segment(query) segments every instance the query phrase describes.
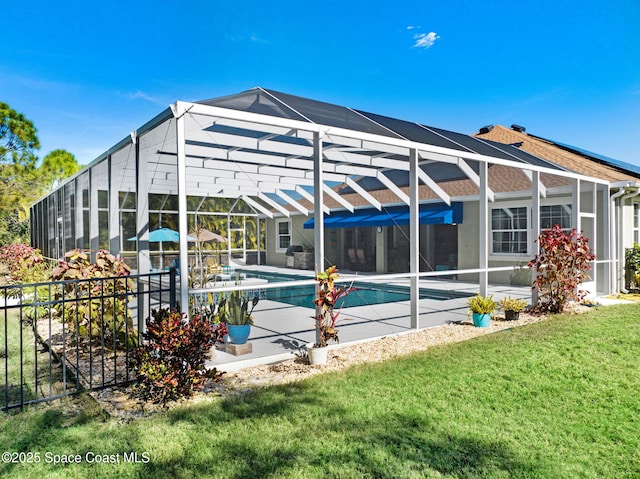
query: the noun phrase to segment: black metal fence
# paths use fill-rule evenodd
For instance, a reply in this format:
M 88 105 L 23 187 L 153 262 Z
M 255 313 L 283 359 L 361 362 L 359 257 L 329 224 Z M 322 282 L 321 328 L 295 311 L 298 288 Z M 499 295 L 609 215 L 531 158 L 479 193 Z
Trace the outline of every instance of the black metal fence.
M 123 277 L 97 278 L 4 286 L 0 287 L 0 395 L 3 411 L 52 400 L 87 390 L 96 390 L 127 383 L 134 379 L 131 375 L 130 360 L 132 350 L 140 342 L 146 318 L 150 317 L 152 310 L 167 307 L 176 308 L 176 273 L 173 269 L 169 271 Z

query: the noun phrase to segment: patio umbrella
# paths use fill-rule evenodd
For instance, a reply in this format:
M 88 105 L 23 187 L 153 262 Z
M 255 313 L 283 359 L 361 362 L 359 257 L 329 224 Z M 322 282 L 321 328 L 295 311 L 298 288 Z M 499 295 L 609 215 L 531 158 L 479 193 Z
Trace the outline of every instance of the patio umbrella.
M 163 259 L 162 242 L 178 242 L 180 238 L 179 232 L 171 229 L 163 227 L 149 232 L 148 237 L 148 242 L 156 242 L 160 243 L 160 269 L 163 269 Z M 196 241 L 196 238 L 191 236 L 187 236 L 187 241 Z M 137 236 L 133 236 L 135 237 L 128 238 L 128 240 L 137 240 Z
M 164 227 L 149 232 L 148 239 L 149 242 L 179 242 L 179 232 L 176 231 L 169 228 L 164 228 Z M 137 235 L 132 237 L 128 238 L 128 240 L 133 241 L 137 241 Z M 188 241 L 196 241 L 196 238 L 189 236 L 187 236 Z
M 200 242 L 210 241 L 223 242 L 227 242 L 227 239 L 219 234 L 210 231 L 204 228 L 199 228 L 197 232 L 189 233 L 193 236 Z
M 202 270 L 203 266 L 202 255 L 202 243 L 206 241 L 214 241 L 218 243 L 227 242 L 227 239 L 219 234 L 210 231 L 204 228 L 197 227 L 196 231 L 189 233 L 197 239 L 198 251 L 198 259 L 201 272 L 201 282 L 202 280 Z M 219 250 L 218 255 L 219 257 Z

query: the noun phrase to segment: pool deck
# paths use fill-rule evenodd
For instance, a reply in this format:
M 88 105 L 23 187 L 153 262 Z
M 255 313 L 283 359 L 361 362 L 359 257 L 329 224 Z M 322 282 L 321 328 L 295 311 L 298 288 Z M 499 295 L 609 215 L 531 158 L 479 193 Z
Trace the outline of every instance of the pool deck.
M 225 352 L 223 344 L 216 348 L 214 357 L 205 364 L 209 368 L 215 367 L 223 371 L 232 372 L 244 368 L 262 364 L 277 363 L 294 357 L 304 351 L 306 344 L 313 342 L 315 338 L 314 319 L 314 309 L 291 305 L 268 300 L 261 300 L 253 313 L 254 321 L 249 339 L 252 347 L 252 353 L 236 356 Z M 414 331 L 410 325 L 410 301 L 343 308 L 338 326 L 340 343 L 328 346 L 335 348 Z M 454 322 L 468 321 L 466 297 L 445 300 L 423 299 L 419 301 L 419 330 Z M 478 292 L 479 284 L 438 280 L 420 281 L 421 287 L 446 291 L 466 292 L 472 295 Z M 529 287 L 490 285 L 489 292 L 497 300 L 507 296 L 529 299 L 531 293 Z M 281 268 L 259 266 L 259 270 L 308 276 L 311 280 L 315 274 L 311 271 L 293 270 L 285 271 Z M 408 286 L 408 279 L 393 281 L 394 284 Z M 367 276 L 360 274 L 352 277 L 365 282 Z M 349 273 L 341 271 L 341 278 L 350 278 Z M 243 266 L 243 270 L 249 269 Z

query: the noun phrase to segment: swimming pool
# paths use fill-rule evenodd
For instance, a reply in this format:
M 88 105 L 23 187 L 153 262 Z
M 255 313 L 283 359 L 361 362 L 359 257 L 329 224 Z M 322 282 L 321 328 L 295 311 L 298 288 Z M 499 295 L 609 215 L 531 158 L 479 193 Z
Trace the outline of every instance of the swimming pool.
M 390 303 L 410 300 L 410 292 L 409 287 L 397 285 L 382 285 L 359 280 L 352 284 L 357 289 L 346 296 L 343 307 L 352 307 L 368 305 Z M 293 286 L 260 291 L 262 298 L 302 307 L 314 308 L 313 301 L 315 297 L 315 285 Z M 470 297 L 472 293 L 426 288 L 420 288 L 419 299 L 447 300 Z M 247 278 L 256 278 L 265 279 L 269 282 L 283 282 L 310 279 L 308 276 L 292 275 L 267 272 L 260 272 L 245 270 L 238 271 L 245 274 Z

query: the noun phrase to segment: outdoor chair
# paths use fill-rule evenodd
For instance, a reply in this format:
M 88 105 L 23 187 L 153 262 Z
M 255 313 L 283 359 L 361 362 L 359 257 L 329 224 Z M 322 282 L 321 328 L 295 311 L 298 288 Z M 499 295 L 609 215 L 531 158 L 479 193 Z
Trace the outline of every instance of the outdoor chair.
M 363 269 L 361 270 L 367 271 L 371 269 L 370 265 L 365 256 L 364 249 L 358 249 L 356 250 L 357 260 L 357 264 Z
M 218 263 L 217 258 L 211 256 L 207 256 L 205 260 L 207 275 L 210 277 L 214 277 L 218 274 L 222 272 L 222 267 Z
M 348 252 L 348 255 L 351 268 L 352 267 L 358 264 L 358 258 L 357 260 L 355 249 L 351 248 L 349 248 L 347 252 Z

